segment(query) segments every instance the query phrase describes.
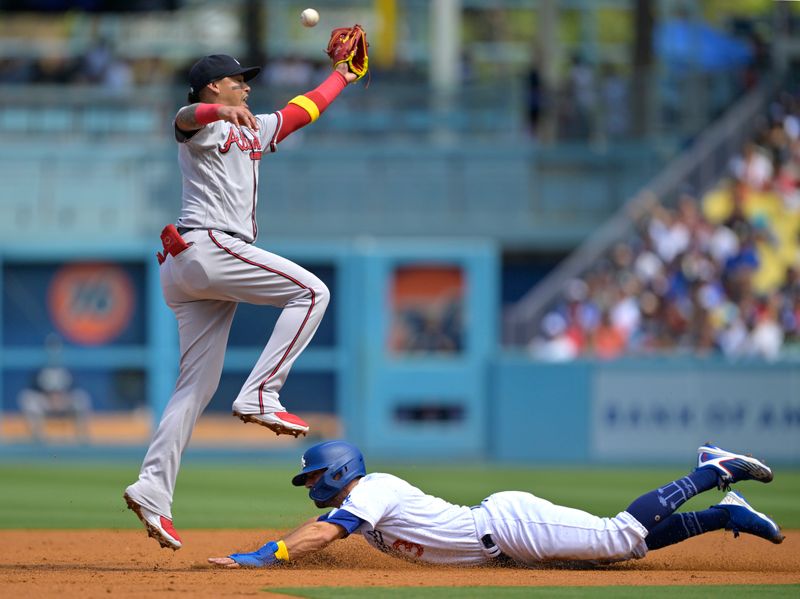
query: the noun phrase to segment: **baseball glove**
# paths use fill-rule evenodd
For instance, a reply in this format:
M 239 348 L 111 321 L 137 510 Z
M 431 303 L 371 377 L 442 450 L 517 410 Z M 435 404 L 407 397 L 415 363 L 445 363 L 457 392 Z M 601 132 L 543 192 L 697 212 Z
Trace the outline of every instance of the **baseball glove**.
M 366 37 L 366 33 L 360 25 L 356 24 L 351 27 L 337 28 L 333 30 L 327 47 L 325 51 L 335 66 L 341 63 L 347 63 L 349 71 L 357 76 L 357 80 L 362 78 L 368 72 L 368 45 Z

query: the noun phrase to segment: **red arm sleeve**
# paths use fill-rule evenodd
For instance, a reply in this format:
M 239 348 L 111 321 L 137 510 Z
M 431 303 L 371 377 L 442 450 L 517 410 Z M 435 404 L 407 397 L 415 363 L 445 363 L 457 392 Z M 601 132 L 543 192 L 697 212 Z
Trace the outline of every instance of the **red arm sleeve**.
M 326 80 L 315 89 L 304 94 L 305 97 L 316 105 L 319 115 L 323 112 L 345 87 L 347 83 L 344 77 L 341 73 L 334 71 Z M 280 110 L 282 124 L 275 142 L 280 142 L 293 132 L 312 122 L 312 118 L 308 111 L 295 103 L 290 102 L 287 106 Z

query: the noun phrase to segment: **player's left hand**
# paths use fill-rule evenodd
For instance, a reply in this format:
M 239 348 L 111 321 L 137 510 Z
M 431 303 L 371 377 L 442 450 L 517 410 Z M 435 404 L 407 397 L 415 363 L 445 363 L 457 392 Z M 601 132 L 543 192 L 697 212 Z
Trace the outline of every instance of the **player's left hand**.
M 208 562 L 215 565 L 228 568 L 240 568 L 240 565 L 236 561 L 229 557 L 208 557 Z
M 347 63 L 341 63 L 335 66 L 335 70 L 343 75 L 348 84 L 355 82 L 359 79 L 358 75 L 351 72 L 348 67 Z
M 275 554 L 278 549 L 278 545 L 273 540 L 260 547 L 257 551 L 246 553 L 238 553 L 232 554 L 226 557 L 212 558 L 208 558 L 209 563 L 230 568 L 243 566 L 248 567 L 262 567 L 272 565 L 279 561 Z

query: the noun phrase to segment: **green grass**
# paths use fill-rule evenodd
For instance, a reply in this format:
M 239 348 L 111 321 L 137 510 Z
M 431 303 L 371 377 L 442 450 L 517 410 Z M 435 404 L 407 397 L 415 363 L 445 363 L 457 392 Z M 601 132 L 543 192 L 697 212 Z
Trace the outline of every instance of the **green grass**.
M 389 470 L 427 491 L 464 505 L 475 504 L 492 492 L 504 490 L 525 490 L 560 504 L 587 510 L 598 515 L 613 515 L 624 509 L 636 496 L 686 473 L 683 469 L 657 468 L 551 468 L 541 469 L 480 466 L 430 466 L 384 467 L 376 465 L 375 470 Z M 122 496 L 124 489 L 138 475 L 138 464 L 117 466 L 67 462 L 57 465 L 35 462 L 28 464 L 0 464 L 0 528 L 136 528 L 140 525 L 127 511 Z M 176 525 L 182 528 L 288 528 L 319 512 L 311 503 L 304 489 L 292 487 L 289 481 L 296 468 L 295 464 L 263 466 L 256 463 L 232 466 L 191 464 L 184 465 L 178 480 L 173 509 Z M 752 482 L 741 483 L 738 487 L 757 509 L 771 515 L 785 528 L 800 528 L 800 470 L 779 470 L 774 482 L 768 485 Z M 721 499 L 722 492 L 712 491 L 689 502 L 684 509 L 703 509 Z
M 481 466 L 385 466 L 376 463 L 373 469 L 393 472 L 426 490 L 460 504 L 473 505 L 492 492 L 512 489 L 527 490 L 555 502 L 587 510 L 598 515 L 613 515 L 626 507 L 630 501 L 642 493 L 684 474 L 686 470 L 671 468 L 518 468 Z M 112 465 L 66 461 L 59 463 L 0 464 L 0 528 L 139 528 L 139 522 L 126 510 L 122 496 L 125 487 L 137 477 L 138 464 Z M 233 466 L 187 463 L 180 473 L 173 510 L 179 528 L 288 528 L 318 512 L 307 498 L 306 489 L 292 487 L 289 481 L 297 467 L 294 463 L 262 465 L 255 463 Z M 261 590 L 312 599 L 437 599 L 441 598 L 512 599 L 527 597 L 584 598 L 673 597 L 680 594 L 683 599 L 779 598 L 800 596 L 800 585 L 770 586 L 574 587 L 532 587 L 296 588 L 266 588 Z M 759 510 L 772 514 L 785 528 L 800 528 L 800 470 L 779 470 L 773 484 L 744 483 L 737 486 Z M 721 499 L 722 492 L 712 491 L 686 504 L 687 509 L 701 509 Z
M 387 588 L 365 587 L 268 588 L 263 591 L 311 599 L 402 599 L 406 598 L 425 599 L 457 598 L 462 599 L 512 599 L 532 597 L 552 597 L 560 599 L 605 598 L 673 598 L 679 593 L 682 599 L 711 599 L 796 597 L 800 591 L 800 585 L 750 586 L 703 586 L 570 587 L 481 587 L 465 588 L 443 587 Z

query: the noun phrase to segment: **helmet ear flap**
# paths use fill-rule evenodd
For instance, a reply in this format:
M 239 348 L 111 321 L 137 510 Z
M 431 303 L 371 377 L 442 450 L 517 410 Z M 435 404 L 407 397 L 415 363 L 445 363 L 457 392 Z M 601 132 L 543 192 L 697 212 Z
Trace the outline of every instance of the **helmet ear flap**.
M 306 476 L 313 471 L 324 469 L 322 474 L 310 490 L 309 497 L 316 502 L 325 502 L 332 499 L 358 477 L 366 475 L 364 459 L 357 447 L 343 441 L 329 441 L 317 445 L 307 450 L 303 457 L 303 471 L 294 477 L 292 482 L 296 487 L 305 484 Z
M 343 465 L 332 473 L 331 477 L 334 481 L 338 481 L 345 477 L 349 469 L 349 463 Z
M 325 471 L 313 487 L 309 490 L 309 496 L 312 500 L 324 502 L 328 501 L 335 497 L 341 489 L 338 486 L 335 481 L 329 480 L 328 471 Z

